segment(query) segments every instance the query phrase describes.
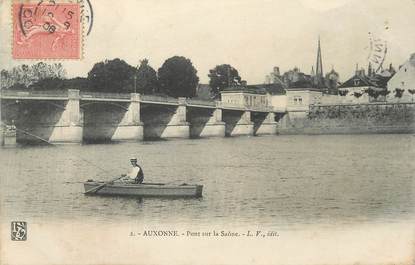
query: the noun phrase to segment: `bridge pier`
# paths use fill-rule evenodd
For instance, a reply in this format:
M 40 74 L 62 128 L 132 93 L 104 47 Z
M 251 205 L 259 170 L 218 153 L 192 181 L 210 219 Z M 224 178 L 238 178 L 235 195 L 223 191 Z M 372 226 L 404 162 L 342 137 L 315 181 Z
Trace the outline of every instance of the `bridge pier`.
M 268 113 L 255 113 L 255 115 L 252 115 L 252 120 L 254 123 L 254 135 L 260 136 L 261 135 L 275 135 L 277 131 L 277 124 L 275 121 L 275 115 L 272 111 Z
M 147 105 L 142 108 L 142 119 L 144 122 L 144 138 L 149 139 L 157 139 L 164 138 L 162 139 L 173 138 L 189 138 L 190 132 L 189 124 L 186 119 L 186 111 L 187 113 L 185 98 L 178 98 L 178 106 L 171 105 L 155 104 L 151 104 Z
M 143 124 L 140 118 L 140 94 L 131 93 L 131 101 L 128 107 L 128 109 L 125 113 L 123 118 L 116 128 L 111 138 L 112 141 L 139 141 L 143 140 L 144 133 L 143 130 Z
M 3 146 L 4 144 L 4 128 L 2 116 L 2 103 L 0 98 L 0 146 Z
M 190 129 L 189 124 L 186 119 L 187 114 L 186 103 L 185 98 L 178 98 L 179 105 L 178 105 L 176 110 L 171 119 L 167 125 L 165 129 L 161 135 L 161 138 L 189 138 L 190 134 Z
M 82 104 L 84 125 L 83 139 L 89 142 L 114 141 L 138 141 L 143 139 L 143 124 L 141 123 L 140 106 L 140 94 L 132 93 L 131 92 L 129 101 L 123 102 L 99 101 L 89 100 L 91 101 L 86 101 Z
M 1 117 L 0 119 L 0 146 L 9 147 L 15 147 L 17 144 L 17 133 L 16 128 L 14 124 L 14 121 L 12 121 L 11 125 L 7 125 L 3 124 Z M 1 102 L 0 104 L 0 118 L 1 116 Z
M 251 112 L 249 111 L 231 111 L 227 110 L 224 114 L 223 117 L 223 121 L 224 121 L 226 125 L 225 130 L 226 136 L 249 136 L 254 134 L 254 124 L 251 120 Z
M 2 140 L 4 141 L 3 143 L 5 147 L 13 147 L 17 146 L 17 133 L 16 129 L 14 125 L 10 126 L 6 126 L 4 129 L 3 134 L 4 139 Z
M 214 109 L 212 115 L 209 119 L 202 131 L 200 135 L 200 137 L 225 137 L 225 126 L 226 128 L 225 122 L 222 121 L 222 110 L 223 109 L 218 108 Z
M 225 137 L 225 124 L 222 120 L 222 110 L 219 105 L 220 103 L 216 102 L 216 109 L 202 109 L 198 108 L 198 111 L 188 111 L 188 119 L 190 122 L 190 133 L 191 137 L 201 137 L 199 138 L 208 137 Z
M 80 109 L 80 99 L 79 90 L 69 89 L 68 92 L 68 100 L 59 120 L 56 124 L 47 125 L 52 128 L 49 138 L 45 139 L 52 143 L 59 143 L 63 144 L 68 143 L 82 143 L 83 128 L 83 124 Z M 38 128 L 39 131 L 35 130 L 34 135 L 38 135 L 43 138 L 43 134 L 44 128 Z M 49 129 L 45 129 L 45 131 L 49 131 Z
M 11 147 L 15 147 L 17 144 L 17 135 L 16 128 L 13 121 L 12 122 L 10 126 L 7 126 L 7 125 L 3 123 L 2 110 L 2 103 L 0 99 L 0 146 Z

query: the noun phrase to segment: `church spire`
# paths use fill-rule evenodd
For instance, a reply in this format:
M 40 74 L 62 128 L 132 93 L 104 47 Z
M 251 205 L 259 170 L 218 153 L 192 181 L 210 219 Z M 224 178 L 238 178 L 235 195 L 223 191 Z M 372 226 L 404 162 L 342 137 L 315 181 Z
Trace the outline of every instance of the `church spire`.
M 316 71 L 316 75 L 319 76 L 323 76 L 322 60 L 321 53 L 320 36 L 318 38 L 318 47 L 317 54 Z
M 320 37 L 319 35 L 318 40 L 318 47 L 317 54 L 316 67 L 316 71 L 315 73 L 317 81 L 317 88 L 322 88 L 323 84 L 323 69 L 321 52 Z

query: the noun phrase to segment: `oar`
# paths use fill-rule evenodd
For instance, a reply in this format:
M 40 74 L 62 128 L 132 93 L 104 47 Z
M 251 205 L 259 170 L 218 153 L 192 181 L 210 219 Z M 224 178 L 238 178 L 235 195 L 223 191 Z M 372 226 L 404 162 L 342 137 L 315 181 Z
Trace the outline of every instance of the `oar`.
M 84 194 L 95 193 L 99 190 L 103 188 L 105 186 L 125 176 L 123 176 L 123 175 L 121 176 L 116 178 L 112 180 L 102 184 L 89 190 L 85 192 L 84 193 Z

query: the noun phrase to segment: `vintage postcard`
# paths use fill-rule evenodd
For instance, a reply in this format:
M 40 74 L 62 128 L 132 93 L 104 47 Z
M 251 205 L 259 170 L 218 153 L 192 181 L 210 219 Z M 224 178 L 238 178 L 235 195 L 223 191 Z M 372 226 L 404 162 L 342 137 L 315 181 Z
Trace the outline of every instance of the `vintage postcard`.
M 0 264 L 52 265 L 75 264 L 207 264 L 230 265 L 253 264 L 310 265 L 415 265 L 415 0 L 223 0 L 0 0 Z

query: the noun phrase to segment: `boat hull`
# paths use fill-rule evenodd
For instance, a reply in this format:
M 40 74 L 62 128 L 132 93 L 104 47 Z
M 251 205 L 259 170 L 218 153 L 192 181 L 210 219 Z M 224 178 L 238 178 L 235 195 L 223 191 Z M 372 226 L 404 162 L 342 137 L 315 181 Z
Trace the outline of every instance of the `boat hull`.
M 141 184 L 115 183 L 106 185 L 95 192 L 88 193 L 88 195 L 104 195 L 125 196 L 148 197 L 201 197 L 202 195 L 203 185 L 175 185 L 153 184 L 149 183 Z M 89 182 L 84 182 L 84 186 L 85 192 L 103 184 L 104 182 L 87 181 Z

